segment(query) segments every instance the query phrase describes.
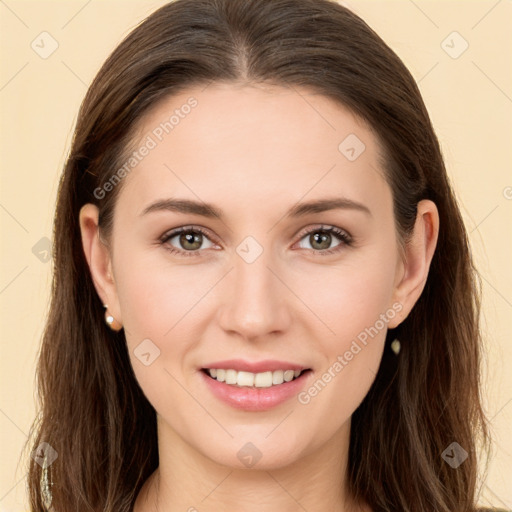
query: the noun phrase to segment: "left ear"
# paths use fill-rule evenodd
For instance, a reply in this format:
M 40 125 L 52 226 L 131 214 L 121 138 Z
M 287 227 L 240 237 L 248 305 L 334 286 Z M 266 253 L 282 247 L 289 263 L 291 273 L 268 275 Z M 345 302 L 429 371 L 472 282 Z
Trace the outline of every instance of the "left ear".
M 439 217 L 437 208 L 434 202 L 430 200 L 421 200 L 417 207 L 417 215 L 412 235 L 405 245 L 403 257 L 397 268 L 396 280 L 393 295 L 393 301 L 402 305 L 401 313 L 388 323 L 388 328 L 393 328 L 400 324 L 408 315 L 419 298 L 424 288 L 427 279 L 430 266 L 436 247 L 439 230 Z

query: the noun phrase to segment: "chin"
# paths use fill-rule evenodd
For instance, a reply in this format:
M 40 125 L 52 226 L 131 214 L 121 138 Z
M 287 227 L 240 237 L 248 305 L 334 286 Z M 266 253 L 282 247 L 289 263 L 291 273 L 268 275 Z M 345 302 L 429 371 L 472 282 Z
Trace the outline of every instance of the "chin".
M 213 451 L 211 445 L 202 447 L 203 454 L 215 463 L 234 469 L 263 470 L 274 470 L 284 468 L 293 464 L 304 454 L 304 447 L 310 441 L 305 439 L 301 441 L 283 431 L 280 436 L 276 435 L 274 439 L 275 432 L 269 435 L 273 428 L 266 428 L 264 432 L 252 435 L 246 431 L 244 435 L 237 436 L 225 443 L 216 443 Z M 285 438 L 289 442 L 282 442 Z

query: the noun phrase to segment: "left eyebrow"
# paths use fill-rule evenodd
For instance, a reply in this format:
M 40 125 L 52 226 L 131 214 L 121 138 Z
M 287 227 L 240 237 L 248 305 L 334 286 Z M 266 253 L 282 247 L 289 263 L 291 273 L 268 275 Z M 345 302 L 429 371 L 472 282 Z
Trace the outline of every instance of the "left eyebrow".
M 287 216 L 292 217 L 298 217 L 314 213 L 320 213 L 326 211 L 337 209 L 350 209 L 360 211 L 370 216 L 373 216 L 369 208 L 361 203 L 349 199 L 340 197 L 342 198 L 329 198 L 296 204 L 288 213 Z
M 187 214 L 193 214 L 211 218 L 224 219 L 224 212 L 219 208 L 211 204 L 187 199 L 163 199 L 155 202 L 146 207 L 139 216 L 145 215 L 151 212 L 162 211 L 172 211 Z M 298 203 L 287 212 L 286 217 L 299 217 L 311 214 L 337 209 L 346 209 L 360 211 L 367 215 L 372 216 L 370 209 L 361 203 L 352 200 L 347 198 L 329 198 L 302 203 Z

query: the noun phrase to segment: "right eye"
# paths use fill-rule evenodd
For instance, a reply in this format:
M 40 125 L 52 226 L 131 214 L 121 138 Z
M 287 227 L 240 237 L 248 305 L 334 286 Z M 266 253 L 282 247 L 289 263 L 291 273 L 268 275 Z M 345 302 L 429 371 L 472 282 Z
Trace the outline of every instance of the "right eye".
M 187 256 L 199 256 L 201 247 L 205 239 L 211 244 L 206 248 L 212 248 L 214 245 L 209 239 L 205 230 L 201 228 L 188 226 L 175 229 L 163 235 L 160 240 L 161 244 L 172 253 Z

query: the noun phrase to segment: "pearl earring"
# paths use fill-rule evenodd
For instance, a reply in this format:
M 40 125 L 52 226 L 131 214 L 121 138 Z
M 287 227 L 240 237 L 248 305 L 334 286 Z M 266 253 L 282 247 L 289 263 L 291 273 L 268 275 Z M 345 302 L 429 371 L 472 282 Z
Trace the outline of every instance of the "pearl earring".
M 399 340 L 398 339 L 394 339 L 391 344 L 390 347 L 397 357 L 401 349 L 401 344 Z
M 108 312 L 108 305 L 106 304 L 102 304 L 104 305 L 102 306 L 106 308 L 105 315 L 105 321 L 106 323 L 112 330 L 117 331 L 121 330 L 122 326 L 119 322 L 117 322 L 115 318 Z

